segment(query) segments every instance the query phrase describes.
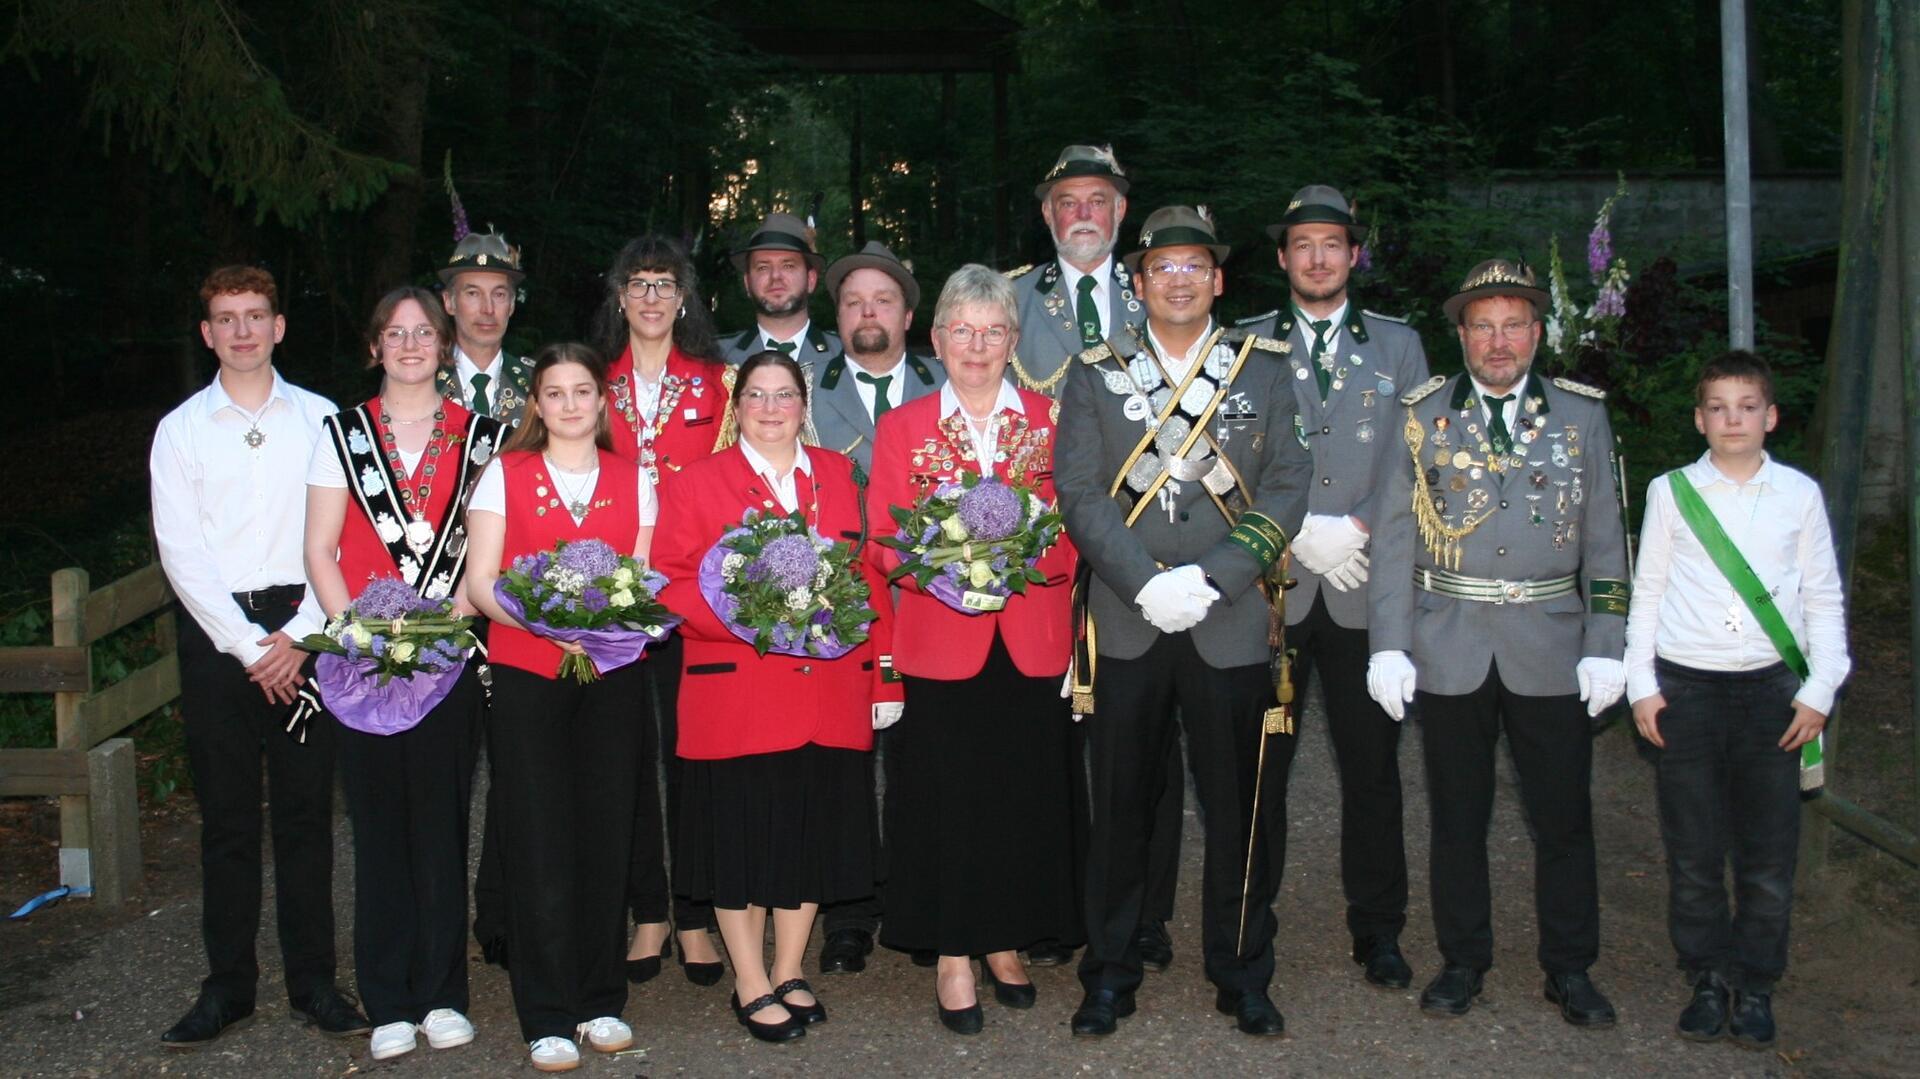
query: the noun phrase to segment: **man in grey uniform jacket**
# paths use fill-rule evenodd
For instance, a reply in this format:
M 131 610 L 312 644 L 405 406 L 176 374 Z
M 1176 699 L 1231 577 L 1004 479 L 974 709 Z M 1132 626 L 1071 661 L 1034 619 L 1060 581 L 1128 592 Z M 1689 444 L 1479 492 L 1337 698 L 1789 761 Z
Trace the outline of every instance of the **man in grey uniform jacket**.
M 1207 975 L 1218 989 L 1216 1004 L 1248 1034 L 1280 1034 L 1284 1020 L 1269 998 L 1276 921 L 1270 908 L 1280 878 L 1264 844 L 1248 847 L 1257 791 L 1283 787 L 1295 744 L 1291 733 L 1268 733 L 1266 718 L 1276 702 L 1264 581 L 1304 516 L 1312 461 L 1293 433 L 1295 408 L 1283 344 L 1214 326 L 1210 309 L 1224 282 L 1218 263 L 1228 250 L 1198 211 L 1176 205 L 1149 216 L 1134 256 L 1149 314 L 1144 332 L 1088 350 L 1072 365 L 1061 401 L 1055 481 L 1066 523 L 1089 573 L 1083 582 L 1092 654 L 1076 658 L 1075 702 L 1088 716 L 1093 799 L 1085 901 L 1088 942 L 1079 970 L 1085 996 L 1071 1023 L 1076 1036 L 1105 1036 L 1132 1010 L 1142 971 L 1137 935 L 1147 867 L 1147 840 L 1177 706 L 1206 828 L 1201 940 Z
M 1383 472 L 1371 585 L 1369 693 L 1396 718 L 1413 702 L 1421 717 L 1432 813 L 1431 902 L 1444 969 L 1422 992 L 1421 1007 L 1433 1015 L 1466 1014 L 1493 959 L 1487 833 L 1495 787 L 1495 748 L 1505 727 L 1534 844 L 1538 960 L 1546 975 L 1545 994 L 1575 1026 L 1609 1026 L 1615 1011 L 1586 974 L 1599 952 L 1599 918 L 1590 799 L 1592 718 L 1618 699 L 1624 688 L 1623 650 L 1628 597 L 1623 534 L 1611 465 L 1613 441 L 1601 391 L 1563 379 L 1545 380 L 1529 371 L 1542 333 L 1539 314 L 1550 300 L 1524 265 L 1492 259 L 1477 266 L 1443 308 L 1457 322 L 1467 370 L 1451 379 L 1436 377 L 1406 395 L 1394 459 Z
M 723 361 L 736 367 L 752 354 L 771 348 L 797 359 L 804 368 L 815 369 L 841 349 L 839 336 L 810 322 L 809 304 L 826 264 L 811 243 L 813 230 L 794 215 L 776 212 L 769 215 L 755 230 L 744 245 L 732 252 L 729 258 L 742 277 L 743 286 L 756 311 L 755 326 L 719 338 Z
M 870 468 L 876 419 L 890 409 L 937 390 L 944 381 L 944 371 L 937 360 L 907 351 L 905 337 L 920 297 L 919 287 L 907 267 L 886 247 L 875 240 L 859 252 L 836 259 L 824 277 L 838 310 L 843 351 L 816 368 L 810 413 L 820 446 L 851 456 L 863 470 Z
M 1290 343 L 1291 382 L 1301 419 L 1295 435 L 1312 453 L 1314 468 L 1307 518 L 1292 545 L 1294 587 L 1286 602 L 1287 645 L 1295 651 L 1296 700 L 1303 702 L 1316 675 L 1322 687 L 1341 785 L 1341 873 L 1354 961 L 1364 966 L 1366 980 L 1383 988 L 1405 989 L 1413 976 L 1397 942 L 1406 920 L 1408 890 L 1399 763 L 1400 725 L 1366 695 L 1368 534 L 1380 518 L 1374 483 L 1376 464 L 1396 453 L 1400 397 L 1428 380 L 1428 364 L 1418 336 L 1400 320 L 1353 308 L 1347 282 L 1366 229 L 1354 219 L 1347 198 L 1331 186 L 1311 185 L 1296 193 L 1278 222 L 1268 227 L 1290 287 L 1287 307 L 1241 323 L 1252 333 Z M 1263 824 L 1277 864 L 1284 864 L 1288 806 L 1278 798 L 1263 802 Z

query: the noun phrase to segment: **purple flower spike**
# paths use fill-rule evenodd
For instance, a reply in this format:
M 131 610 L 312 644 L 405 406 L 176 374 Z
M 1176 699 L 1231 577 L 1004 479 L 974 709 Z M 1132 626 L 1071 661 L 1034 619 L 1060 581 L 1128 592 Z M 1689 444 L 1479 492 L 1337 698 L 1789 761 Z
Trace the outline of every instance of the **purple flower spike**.
M 581 598 L 584 607 L 589 611 L 595 612 L 605 609 L 608 605 L 608 598 L 605 592 L 595 587 L 589 587 L 583 590 Z
M 996 480 L 982 480 L 959 499 L 956 514 L 967 529 L 969 537 L 975 541 L 991 541 L 1005 538 L 1018 530 L 1024 519 L 1022 500 L 1012 488 Z

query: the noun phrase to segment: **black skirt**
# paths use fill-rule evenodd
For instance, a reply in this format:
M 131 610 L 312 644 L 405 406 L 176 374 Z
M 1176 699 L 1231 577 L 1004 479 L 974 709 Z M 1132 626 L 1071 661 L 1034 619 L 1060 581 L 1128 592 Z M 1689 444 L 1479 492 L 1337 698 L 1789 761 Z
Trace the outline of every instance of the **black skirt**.
M 793 750 L 716 760 L 681 759 L 682 810 L 676 831 L 675 885 L 692 899 L 709 901 L 718 909 L 743 909 L 749 905 L 791 909 L 806 903 L 829 903 L 873 894 L 877 837 L 867 752 L 808 744 Z
M 1059 696 L 1059 676 L 1034 678 L 1020 674 L 997 634 L 981 672 L 965 680 L 945 681 L 906 677 L 906 713 L 891 733 L 887 830 L 889 861 L 882 940 L 891 947 L 953 955 L 976 955 L 1020 948 L 1042 939 L 1079 940 L 1077 884 L 1073 870 L 1069 704 Z

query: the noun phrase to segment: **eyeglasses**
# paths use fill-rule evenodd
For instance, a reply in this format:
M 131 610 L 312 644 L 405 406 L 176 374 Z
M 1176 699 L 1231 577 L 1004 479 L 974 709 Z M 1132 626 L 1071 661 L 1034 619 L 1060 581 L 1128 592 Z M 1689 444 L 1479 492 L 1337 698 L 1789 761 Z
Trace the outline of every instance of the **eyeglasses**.
M 1008 339 L 1009 331 L 1007 327 L 1000 325 L 977 328 L 965 323 L 954 323 L 944 328 L 949 340 L 960 347 L 966 347 L 978 336 L 989 346 L 997 347 Z
M 785 389 L 769 393 L 758 389 L 750 389 L 742 392 L 740 396 L 743 403 L 747 408 L 770 408 L 784 410 L 797 405 L 802 398 L 798 391 Z
M 1201 285 L 1211 280 L 1215 267 L 1199 263 L 1179 264 L 1169 261 L 1160 261 L 1147 266 L 1148 276 L 1164 278 L 1181 277 Z
M 387 347 L 398 349 L 405 348 L 409 337 L 414 338 L 422 348 L 431 348 L 437 340 L 437 331 L 430 325 L 419 325 L 410 330 L 399 327 L 387 327 L 380 336 Z
M 1526 321 L 1511 321 L 1498 326 L 1485 322 L 1476 322 L 1467 326 L 1468 333 L 1474 340 L 1484 342 L 1492 339 L 1497 330 L 1501 337 L 1508 339 L 1518 339 L 1524 337 L 1534 324 L 1532 320 Z
M 650 291 L 660 299 L 670 301 L 676 298 L 681 290 L 679 284 L 673 279 L 649 281 L 636 278 L 628 281 L 623 290 L 625 296 L 636 301 L 644 299 Z

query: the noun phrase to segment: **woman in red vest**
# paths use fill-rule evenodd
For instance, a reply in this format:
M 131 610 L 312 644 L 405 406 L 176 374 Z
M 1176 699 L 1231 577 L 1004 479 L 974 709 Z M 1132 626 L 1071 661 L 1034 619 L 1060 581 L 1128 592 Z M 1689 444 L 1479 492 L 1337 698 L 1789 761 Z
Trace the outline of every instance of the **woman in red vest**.
M 805 1025 L 827 1018 L 800 969 L 818 905 L 871 893 L 876 832 L 867 769 L 873 727 L 897 716 L 900 687 L 888 678 L 889 597 L 884 579 L 863 563 L 877 617 L 867 642 L 832 660 L 771 653 L 763 656 L 719 620 L 700 591 L 697 566 L 723 534 L 739 525 L 746 511 L 801 512 L 811 527 L 829 540 L 863 544 L 862 502 L 851 461 L 836 452 L 800 445 L 808 390 L 797 362 L 768 350 L 743 363 L 731 398 L 741 437 L 737 445 L 687 466 L 664 482 L 656 567 L 670 579 L 662 599 L 681 617 L 685 646 L 678 743 L 685 803 L 675 841 L 677 883 L 712 904 L 734 971 L 736 1014 L 756 1037 L 773 1042 L 800 1037 Z M 774 924 L 774 953 L 770 970 L 762 953 L 769 910 Z
M 650 655 L 584 684 L 556 677 L 563 655 L 580 646 L 546 639 L 503 610 L 492 592 L 500 573 L 520 556 L 552 549 L 559 541 L 596 538 L 643 561 L 648 554 L 656 511 L 652 484 L 643 470 L 611 449 L 604 364 L 588 345 L 550 344 L 537 355 L 529 411 L 508 446 L 482 477 L 471 501 L 469 597 L 494 622 L 489 643 L 493 681 L 488 736 L 502 814 L 500 844 L 507 890 L 509 969 L 515 1008 L 536 1069 L 555 1072 L 578 1066 L 580 1040 L 605 1053 L 629 1047 L 632 1031 L 619 1017 L 628 998 L 619 952 L 635 799 L 639 727 L 633 714 L 643 667 L 658 660 Z
M 613 449 L 645 469 L 656 483 L 714 451 L 725 420 L 726 372 L 690 259 L 676 241 L 648 234 L 626 243 L 606 275 L 606 296 L 597 321 L 605 355 L 615 357 L 609 370 Z M 716 985 L 724 970 L 709 932 L 714 926 L 711 908 L 668 886 L 663 834 L 672 834 L 679 816 L 679 769 L 673 754 L 681 651 L 678 633 L 653 649 L 643 670 L 641 756 L 637 763 L 639 788 L 627 898 L 635 927 L 626 962 L 627 978 L 639 984 L 657 975 L 666 949 L 670 890 L 681 965 L 688 979 L 699 985 Z M 665 772 L 666 805 L 663 813 L 655 762 Z
M 906 719 L 893 733 L 887 832 L 890 854 L 882 941 L 896 949 L 937 951 L 936 998 L 941 1021 L 958 1034 L 977 1033 L 983 1022 L 969 957 L 982 956 L 982 973 L 1004 1006 L 1031 1008 L 1036 995 L 1016 950 L 1039 939 L 1079 939 L 1071 834 L 1069 708 L 1060 691 L 1072 644 L 1070 586 L 1077 557 L 1064 535 L 1037 562 L 1046 582 L 1009 597 L 999 611 L 964 615 L 901 577 L 893 639 L 895 667 L 905 677 Z M 890 507 L 912 507 L 929 489 L 971 472 L 1030 488 L 1052 503 L 1053 401 L 1015 387 L 1003 377 L 1018 336 L 1018 304 L 1008 280 L 980 265 L 958 270 L 943 289 L 934 313 L 932 341 L 949 377 L 942 391 L 891 410 L 877 426 L 868 520 L 891 523 Z M 867 556 L 885 573 L 901 564 L 896 550 L 871 543 Z
M 467 837 L 472 755 L 482 694 L 470 665 L 443 700 L 413 727 L 396 733 L 371 733 L 341 725 L 338 736 L 340 773 L 353 829 L 356 875 L 354 950 L 359 991 L 372 1023 L 371 1055 L 384 1060 L 413 1050 L 421 1033 L 435 1049 L 471 1042 L 465 938 Z M 412 287 L 393 290 L 378 302 L 368 328 L 369 366 L 383 370 L 379 393 L 360 407 L 328 418 L 309 473 L 304 562 L 316 596 L 329 618 L 336 616 L 376 578 L 399 578 L 430 600 L 454 596 L 461 575 L 466 492 L 495 449 L 500 425 L 439 396 L 434 376 L 451 362 L 452 336 L 443 307 L 431 293 Z

